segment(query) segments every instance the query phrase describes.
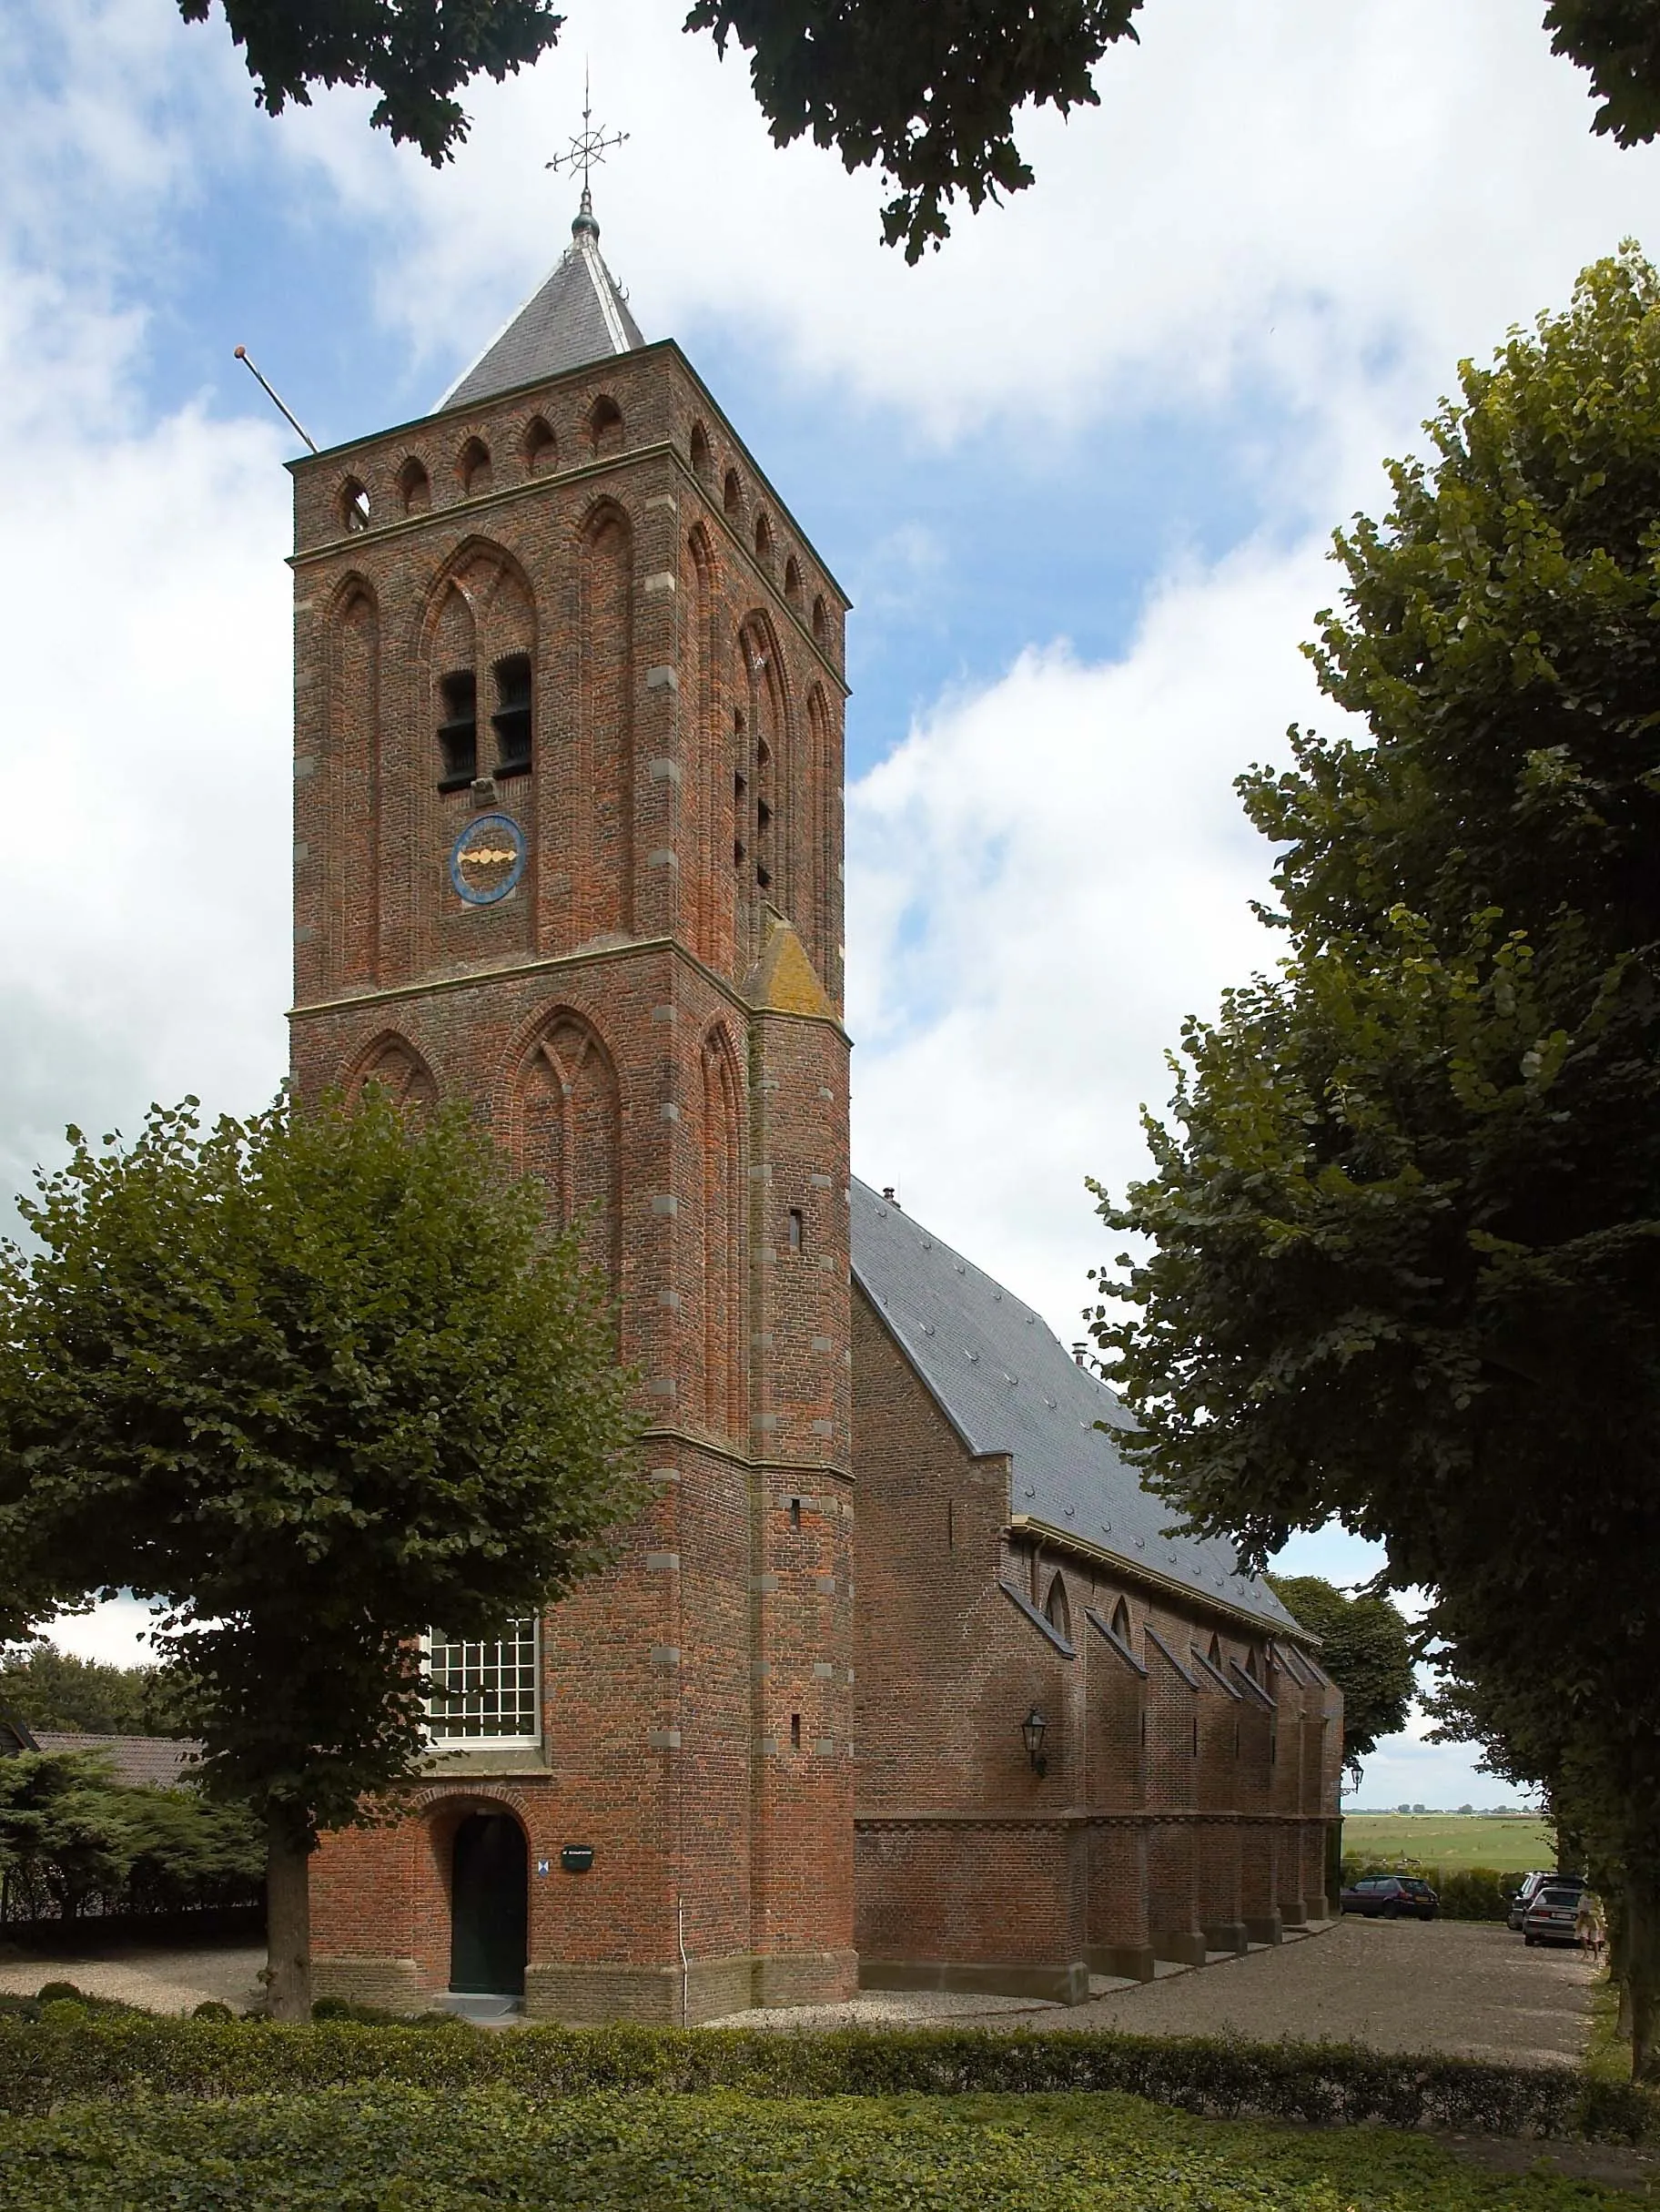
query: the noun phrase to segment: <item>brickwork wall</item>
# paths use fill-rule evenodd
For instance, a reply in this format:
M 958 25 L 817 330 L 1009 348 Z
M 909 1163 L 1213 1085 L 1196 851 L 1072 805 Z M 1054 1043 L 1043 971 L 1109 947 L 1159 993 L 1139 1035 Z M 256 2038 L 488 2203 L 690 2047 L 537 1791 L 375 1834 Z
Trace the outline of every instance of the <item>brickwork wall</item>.
M 296 1076 L 302 1096 L 374 1077 L 413 1103 L 463 1096 L 612 1276 L 622 1356 L 643 1375 L 654 1498 L 615 1564 L 543 1622 L 541 1743 L 443 1758 L 441 1781 L 397 1828 L 329 1837 L 315 1868 L 314 1936 L 324 1983 L 441 1992 L 449 1976 L 450 1841 L 466 1811 L 505 1806 L 524 1829 L 531 1870 L 527 2006 L 570 2018 L 708 2013 L 779 1993 L 837 1994 L 853 1986 L 847 1041 L 840 1027 L 842 598 L 673 346 L 661 346 L 296 465 Z M 467 905 L 450 880 L 450 848 L 481 807 L 517 823 L 527 850 L 517 887 L 494 904 Z M 824 995 L 774 1007 L 755 979 L 781 921 L 794 927 Z M 519 660 L 531 668 L 531 757 L 524 762 L 496 719 Z M 470 680 L 476 703 L 477 793 L 440 736 Z M 592 1872 L 562 1872 L 562 1844 L 592 1845 Z
M 860 1601 L 855 1618 L 857 1775 L 856 1933 L 863 1976 L 878 1984 L 1081 1991 L 1088 1971 L 1150 1974 L 1155 1956 L 1201 1963 L 1207 1951 L 1277 1938 L 1283 1919 L 1302 1921 L 1308 1870 L 1336 1810 L 1336 1775 L 1325 1752 L 1338 1707 L 1330 1687 L 1272 1664 L 1269 1629 L 1210 1608 L 1098 1555 L 1011 1524 L 1007 1459 L 970 1456 L 862 1289 L 855 1289 L 853 1334 Z M 1019 1728 L 1034 1704 L 1047 1717 L 1043 1774 L 1034 1771 Z M 1061 1629 L 1071 1656 L 1008 1597 L 1010 1587 Z

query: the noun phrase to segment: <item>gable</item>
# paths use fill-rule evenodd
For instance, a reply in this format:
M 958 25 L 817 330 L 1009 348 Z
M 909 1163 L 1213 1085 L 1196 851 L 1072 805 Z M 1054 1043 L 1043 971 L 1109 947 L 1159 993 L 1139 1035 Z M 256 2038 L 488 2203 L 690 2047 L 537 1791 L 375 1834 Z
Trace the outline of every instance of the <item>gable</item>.
M 1009 1519 L 1030 1521 L 1204 1599 L 1284 1629 L 1295 1628 L 1288 1612 L 1260 1578 L 1241 1572 L 1234 1548 L 1223 1539 L 1166 1534 L 1172 1508 L 1148 1493 L 1114 1439 L 1134 1429 L 1134 1418 L 1091 1371 L 1078 1365 L 1036 1311 L 856 1179 L 850 1188 L 854 1279 L 971 1455 L 1007 1455 L 1009 1462 Z

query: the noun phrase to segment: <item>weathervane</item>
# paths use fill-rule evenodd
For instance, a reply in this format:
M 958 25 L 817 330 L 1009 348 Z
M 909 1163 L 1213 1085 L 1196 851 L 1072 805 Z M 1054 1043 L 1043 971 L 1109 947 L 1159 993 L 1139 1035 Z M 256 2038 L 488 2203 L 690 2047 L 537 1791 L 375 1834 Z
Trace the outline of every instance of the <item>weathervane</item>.
M 592 220 L 590 178 L 592 167 L 603 161 L 607 151 L 625 142 L 631 134 L 621 132 L 608 136 L 592 127 L 591 92 L 588 66 L 584 67 L 583 133 L 571 137 L 568 152 L 543 164 L 546 169 L 560 173 L 582 171 L 582 189 L 579 218 Z

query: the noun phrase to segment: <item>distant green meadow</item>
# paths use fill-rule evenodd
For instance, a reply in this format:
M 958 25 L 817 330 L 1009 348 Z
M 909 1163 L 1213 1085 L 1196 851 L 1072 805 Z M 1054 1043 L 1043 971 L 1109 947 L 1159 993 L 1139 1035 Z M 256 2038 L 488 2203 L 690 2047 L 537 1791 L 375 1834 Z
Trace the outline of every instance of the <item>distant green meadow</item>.
M 1345 1857 L 1373 1856 L 1389 1861 L 1405 1855 L 1426 1866 L 1449 1870 L 1482 1867 L 1503 1872 L 1550 1868 L 1555 1864 L 1555 1848 L 1544 1821 L 1536 1817 L 1442 1814 L 1359 1813 L 1343 1816 L 1342 1845 Z

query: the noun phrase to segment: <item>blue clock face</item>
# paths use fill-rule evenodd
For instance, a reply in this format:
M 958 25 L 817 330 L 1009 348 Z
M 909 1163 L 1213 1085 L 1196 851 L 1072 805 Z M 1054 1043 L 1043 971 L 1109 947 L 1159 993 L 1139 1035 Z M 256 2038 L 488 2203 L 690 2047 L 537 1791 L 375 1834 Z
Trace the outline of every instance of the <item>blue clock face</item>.
M 526 858 L 526 842 L 521 829 L 512 818 L 500 812 L 479 815 L 464 827 L 452 846 L 449 862 L 450 878 L 455 892 L 466 903 L 481 907 L 498 902 L 514 889 L 522 876 Z

